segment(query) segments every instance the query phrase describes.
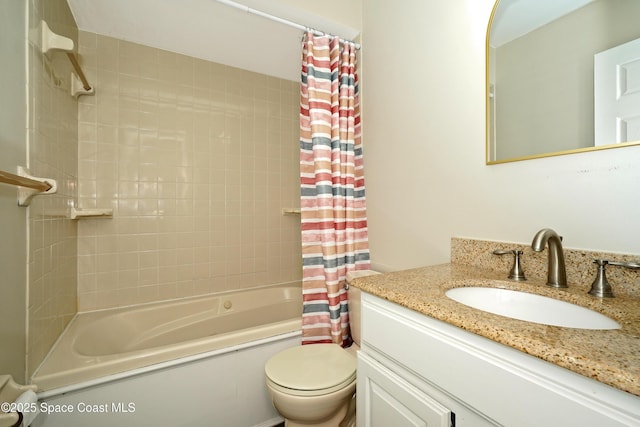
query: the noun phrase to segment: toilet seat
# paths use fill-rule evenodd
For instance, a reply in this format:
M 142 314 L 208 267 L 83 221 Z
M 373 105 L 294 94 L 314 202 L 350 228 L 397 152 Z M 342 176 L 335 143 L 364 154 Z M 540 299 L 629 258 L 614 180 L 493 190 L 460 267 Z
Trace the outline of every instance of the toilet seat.
M 310 396 L 326 394 L 345 388 L 354 383 L 356 379 L 356 358 L 336 344 L 311 344 L 287 349 L 273 356 L 265 365 L 265 373 L 268 384 L 275 389 L 287 394 L 301 396 Z

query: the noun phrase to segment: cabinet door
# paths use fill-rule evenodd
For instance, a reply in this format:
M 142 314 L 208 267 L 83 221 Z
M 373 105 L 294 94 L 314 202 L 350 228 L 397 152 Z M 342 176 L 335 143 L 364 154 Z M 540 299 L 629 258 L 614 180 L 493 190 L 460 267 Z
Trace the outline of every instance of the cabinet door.
M 358 410 L 357 423 L 358 427 L 451 427 L 451 411 L 432 398 L 365 354 L 360 352 L 358 358 L 357 406 Z

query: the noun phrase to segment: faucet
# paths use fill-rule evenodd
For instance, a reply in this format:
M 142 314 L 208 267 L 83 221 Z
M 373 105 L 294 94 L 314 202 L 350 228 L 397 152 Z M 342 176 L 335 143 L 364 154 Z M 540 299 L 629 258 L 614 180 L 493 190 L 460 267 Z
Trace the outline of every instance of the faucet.
M 549 247 L 548 258 L 548 272 L 547 285 L 558 288 L 566 288 L 567 284 L 565 264 L 561 238 L 553 229 L 546 228 L 537 232 L 533 239 L 531 246 L 533 250 L 539 252 L 543 251 L 547 242 Z

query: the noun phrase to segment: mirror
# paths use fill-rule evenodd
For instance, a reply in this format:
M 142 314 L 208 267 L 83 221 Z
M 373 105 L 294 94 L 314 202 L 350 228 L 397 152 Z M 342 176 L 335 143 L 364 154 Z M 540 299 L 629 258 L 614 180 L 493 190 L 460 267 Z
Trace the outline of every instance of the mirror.
M 497 0 L 488 26 L 486 47 L 487 61 L 487 137 L 486 164 L 492 164 L 640 144 L 640 0 Z

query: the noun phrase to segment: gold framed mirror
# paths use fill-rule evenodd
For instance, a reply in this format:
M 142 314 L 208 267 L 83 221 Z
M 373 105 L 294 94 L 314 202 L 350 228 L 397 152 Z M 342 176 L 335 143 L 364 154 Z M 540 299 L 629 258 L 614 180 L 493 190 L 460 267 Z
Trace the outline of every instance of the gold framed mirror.
M 640 144 L 640 26 L 637 18 L 640 14 L 640 0 L 497 0 L 491 15 L 486 40 L 486 164 L 493 164 L 621 147 Z

